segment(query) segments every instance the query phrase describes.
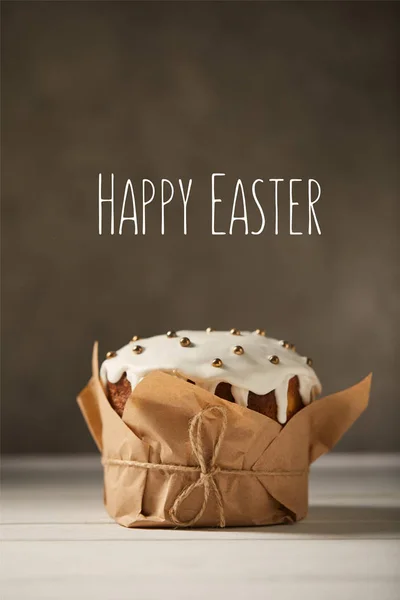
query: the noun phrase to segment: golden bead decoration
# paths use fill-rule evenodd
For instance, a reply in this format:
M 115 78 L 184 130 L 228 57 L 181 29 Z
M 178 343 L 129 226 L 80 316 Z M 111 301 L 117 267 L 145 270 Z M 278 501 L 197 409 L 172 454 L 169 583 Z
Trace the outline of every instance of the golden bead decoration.
M 266 336 L 266 331 L 263 329 L 257 329 L 256 328 L 255 333 L 258 335 L 262 336 Z
M 213 360 L 211 364 L 212 364 L 213 367 L 217 368 L 221 368 L 223 364 L 222 360 L 219 358 L 217 358 Z
M 306 360 L 308 366 L 312 367 L 313 363 L 313 360 L 311 358 L 307 358 L 307 362 Z
M 116 356 L 117 356 L 117 352 L 113 351 L 109 351 L 108 353 L 107 351 L 106 358 L 108 359 L 112 358 Z
M 144 349 L 143 347 L 139 345 L 134 345 L 132 349 L 132 352 L 136 354 L 140 354 L 142 353 Z
M 244 350 L 242 346 L 238 345 L 233 348 L 233 353 L 236 355 L 242 355 L 244 354 Z
M 209 333 L 214 332 L 215 330 L 215 329 L 211 327 L 207 327 L 206 332 Z
M 140 340 L 140 336 L 136 335 L 134 335 L 131 340 L 131 342 L 138 342 L 136 341 Z
M 289 349 L 290 350 L 295 351 L 295 345 L 287 341 L 283 340 L 281 340 L 280 343 L 285 349 Z
M 177 335 L 175 331 L 168 331 L 166 335 L 167 335 L 168 338 L 173 338 L 177 337 Z
M 241 334 L 240 330 L 236 329 L 237 328 L 232 328 L 230 331 L 231 334 L 234 335 L 241 335 Z
M 180 340 L 180 345 L 183 347 L 187 347 L 191 346 L 191 342 L 189 338 L 187 337 L 182 337 Z
M 276 365 L 280 363 L 280 360 L 278 356 L 274 355 L 271 356 L 270 355 L 268 359 L 272 364 Z

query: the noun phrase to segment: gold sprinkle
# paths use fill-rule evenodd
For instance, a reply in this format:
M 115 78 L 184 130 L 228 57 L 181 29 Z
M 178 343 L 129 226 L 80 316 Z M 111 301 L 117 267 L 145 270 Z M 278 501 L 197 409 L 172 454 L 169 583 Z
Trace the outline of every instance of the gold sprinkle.
M 131 340 L 131 342 L 138 342 L 136 341 L 140 340 L 140 336 L 136 335 L 134 335 Z
M 184 347 L 187 347 L 191 346 L 191 342 L 189 338 L 187 337 L 182 337 L 180 340 L 180 345 Z
M 308 366 L 312 367 L 313 363 L 313 360 L 311 358 L 307 358 L 307 362 L 306 360 Z
M 263 329 L 257 329 L 256 328 L 255 333 L 258 335 L 262 336 L 266 336 L 266 331 Z
M 275 365 L 279 364 L 280 361 L 278 356 L 274 355 L 270 355 L 268 359 L 271 363 Z
M 295 345 L 287 341 L 283 340 L 281 340 L 280 343 L 285 349 L 289 349 L 290 350 L 295 351 Z
M 237 355 L 242 355 L 244 354 L 244 350 L 242 346 L 238 345 L 233 348 L 233 353 Z
M 206 332 L 209 333 L 213 332 L 216 330 L 211 327 L 207 327 Z
M 212 366 L 217 368 L 221 368 L 223 364 L 222 360 L 219 358 L 217 358 L 213 360 L 211 364 L 212 364 Z
M 173 338 L 177 337 L 177 335 L 175 331 L 168 331 L 166 335 L 167 335 L 168 338 Z
M 108 353 L 107 351 L 106 358 L 109 359 L 117 356 L 117 352 L 113 351 L 109 351 Z
M 240 330 L 236 329 L 237 328 L 232 328 L 230 331 L 231 334 L 234 335 L 241 335 L 241 334 Z
M 143 347 L 139 345 L 134 345 L 132 349 L 132 352 L 136 354 L 140 354 L 142 353 L 144 349 Z

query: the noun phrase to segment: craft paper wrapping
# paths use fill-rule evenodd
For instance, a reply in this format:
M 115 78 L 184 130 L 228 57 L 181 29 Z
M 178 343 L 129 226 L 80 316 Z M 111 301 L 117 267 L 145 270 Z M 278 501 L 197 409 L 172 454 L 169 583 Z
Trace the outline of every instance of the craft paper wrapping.
M 334 446 L 367 406 L 371 380 L 371 375 L 353 387 L 311 403 L 295 415 L 284 427 L 264 415 L 221 399 L 197 386 L 162 372 L 151 372 L 136 386 L 126 404 L 122 418 L 111 408 L 99 377 L 96 343 L 92 360 L 93 371 L 92 378 L 77 399 L 91 433 L 101 453 L 104 467 L 104 500 L 107 511 L 118 523 L 126 527 L 227 526 L 254 526 L 296 521 L 306 517 L 308 505 L 308 473 L 310 464 Z

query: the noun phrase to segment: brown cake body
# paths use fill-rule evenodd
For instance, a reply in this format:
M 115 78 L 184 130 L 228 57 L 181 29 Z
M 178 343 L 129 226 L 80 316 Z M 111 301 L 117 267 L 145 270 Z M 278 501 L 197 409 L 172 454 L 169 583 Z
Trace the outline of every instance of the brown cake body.
M 122 416 L 125 405 L 131 393 L 131 386 L 125 373 L 116 384 L 107 382 L 108 398 L 115 411 Z M 248 397 L 248 408 L 267 416 L 277 422 L 277 405 L 274 390 L 264 395 L 258 395 L 250 391 Z M 288 391 L 287 421 L 304 406 L 299 390 L 299 381 L 296 375 L 289 380 Z M 221 382 L 216 386 L 215 395 L 230 402 L 235 402 L 234 398 L 231 391 L 231 385 L 225 382 Z M 187 380 L 193 383 L 191 380 Z
M 110 403 L 116 412 L 121 416 L 122 416 L 124 409 L 126 403 L 131 393 L 131 385 L 126 376 L 126 373 L 124 373 L 120 380 L 116 383 L 107 382 L 107 386 L 108 396 Z

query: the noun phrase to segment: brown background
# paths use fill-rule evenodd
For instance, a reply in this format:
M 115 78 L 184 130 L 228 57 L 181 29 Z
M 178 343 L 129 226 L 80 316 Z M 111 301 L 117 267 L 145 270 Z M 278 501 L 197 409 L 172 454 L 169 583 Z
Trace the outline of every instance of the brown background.
M 75 396 L 88 378 L 92 341 L 99 338 L 102 352 L 125 344 L 134 332 L 148 336 L 173 328 L 266 328 L 271 335 L 293 340 L 302 353 L 312 356 L 327 393 L 348 386 L 374 370 L 371 407 L 342 442 L 339 450 L 399 451 L 399 396 L 398 373 L 399 281 L 396 270 L 398 225 L 395 172 L 397 162 L 396 31 L 399 13 L 397 3 L 276 3 L 2 2 L 3 137 L 3 449 L 7 452 L 70 452 L 95 450 L 75 404 Z M 322 185 L 322 198 L 316 208 L 323 235 L 288 236 L 287 186 L 283 188 L 280 236 L 272 235 L 272 190 L 266 186 L 260 197 L 267 214 L 267 229 L 261 236 L 244 236 L 240 222 L 231 237 L 210 235 L 210 174 L 225 171 L 227 181 L 219 187 L 224 202 L 218 213 L 218 228 L 228 230 L 234 180 L 241 176 L 248 186 L 254 178 L 316 178 Z M 149 207 L 147 236 L 133 236 L 128 224 L 122 237 L 97 234 L 97 173 L 115 173 L 117 210 L 119 214 L 125 180 L 194 178 L 188 213 L 188 236 L 183 235 L 181 201 L 168 205 L 165 237 L 161 237 L 159 199 Z M 306 209 L 302 203 L 295 226 L 306 232 Z M 256 208 L 249 209 L 254 229 L 258 227 Z

